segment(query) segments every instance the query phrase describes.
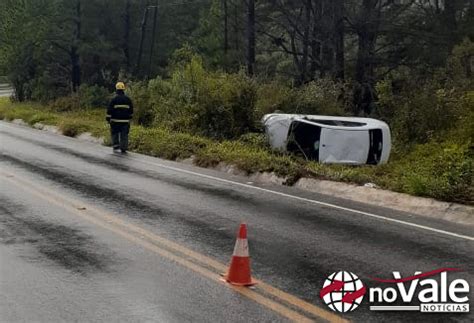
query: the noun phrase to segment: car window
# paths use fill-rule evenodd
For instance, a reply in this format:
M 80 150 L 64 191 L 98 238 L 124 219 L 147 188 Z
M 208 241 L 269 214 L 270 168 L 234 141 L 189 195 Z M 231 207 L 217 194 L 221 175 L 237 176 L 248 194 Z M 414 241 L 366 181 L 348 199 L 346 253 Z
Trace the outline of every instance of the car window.
M 306 120 L 322 124 L 326 125 L 335 126 L 353 127 L 357 127 L 364 126 L 367 124 L 365 123 L 351 121 L 339 120 L 326 120 L 305 118 Z

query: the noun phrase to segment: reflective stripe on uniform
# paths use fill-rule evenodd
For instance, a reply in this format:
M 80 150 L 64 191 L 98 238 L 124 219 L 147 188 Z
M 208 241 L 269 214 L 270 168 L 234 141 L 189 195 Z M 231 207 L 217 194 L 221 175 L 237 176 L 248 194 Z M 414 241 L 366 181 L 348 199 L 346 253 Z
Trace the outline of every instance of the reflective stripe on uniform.
M 107 114 L 106 117 L 111 118 L 111 115 L 109 114 Z
M 114 105 L 114 108 L 117 108 L 128 109 L 131 107 L 128 105 Z
M 130 120 L 116 119 L 111 119 L 111 122 L 127 123 L 129 123 Z

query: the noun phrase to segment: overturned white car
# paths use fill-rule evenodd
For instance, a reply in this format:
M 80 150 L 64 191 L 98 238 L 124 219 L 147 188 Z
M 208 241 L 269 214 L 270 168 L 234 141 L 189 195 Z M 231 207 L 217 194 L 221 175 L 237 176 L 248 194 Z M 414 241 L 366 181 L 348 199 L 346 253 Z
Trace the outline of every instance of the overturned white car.
M 282 114 L 266 114 L 262 120 L 271 147 L 278 150 L 299 153 L 307 159 L 318 161 L 322 163 L 367 164 L 382 164 L 388 161 L 391 148 L 391 141 L 390 130 L 387 124 L 379 120 L 367 118 L 322 116 L 314 115 Z

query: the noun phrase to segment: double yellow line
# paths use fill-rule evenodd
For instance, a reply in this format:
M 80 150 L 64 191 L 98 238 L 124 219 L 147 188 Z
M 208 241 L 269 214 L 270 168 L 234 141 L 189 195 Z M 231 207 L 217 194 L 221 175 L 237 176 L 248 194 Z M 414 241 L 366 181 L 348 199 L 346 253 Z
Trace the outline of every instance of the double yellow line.
M 35 196 L 47 201 L 68 211 L 73 214 L 107 230 L 111 231 L 121 237 L 163 257 L 173 261 L 202 276 L 219 283 L 250 299 L 295 322 L 310 322 L 315 319 L 333 322 L 348 322 L 331 312 L 327 311 L 261 281 L 257 281 L 258 285 L 253 289 L 235 286 L 222 282 L 220 274 L 226 272 L 226 266 L 215 260 L 155 234 L 131 223 L 123 220 L 114 215 L 63 195 L 56 191 L 43 187 L 39 187 L 34 183 L 17 175 L 1 172 L 0 175 L 6 180 Z

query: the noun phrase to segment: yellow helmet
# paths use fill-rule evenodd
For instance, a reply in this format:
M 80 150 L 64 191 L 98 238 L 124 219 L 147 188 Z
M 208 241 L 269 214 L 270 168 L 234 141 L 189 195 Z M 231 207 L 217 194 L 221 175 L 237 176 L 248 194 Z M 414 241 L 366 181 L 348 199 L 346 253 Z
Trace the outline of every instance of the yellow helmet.
M 118 90 L 125 90 L 125 84 L 122 82 L 118 82 L 115 87 L 117 91 Z

